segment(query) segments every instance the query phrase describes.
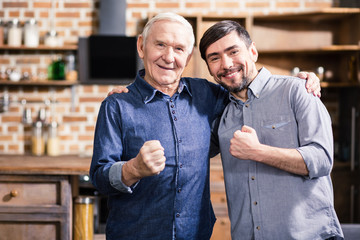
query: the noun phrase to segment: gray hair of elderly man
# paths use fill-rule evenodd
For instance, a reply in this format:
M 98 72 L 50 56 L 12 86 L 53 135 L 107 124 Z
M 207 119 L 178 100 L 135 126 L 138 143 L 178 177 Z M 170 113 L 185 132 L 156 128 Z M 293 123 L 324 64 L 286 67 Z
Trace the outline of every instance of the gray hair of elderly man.
M 166 21 L 170 21 L 179 23 L 183 25 L 185 29 L 189 32 L 190 43 L 189 54 L 192 52 L 195 42 L 195 38 L 192 26 L 185 18 L 177 14 L 170 12 L 163 12 L 165 13 L 160 13 L 155 16 L 148 21 L 145 26 L 141 35 L 143 36 L 143 41 L 144 45 L 145 45 L 147 37 L 148 37 L 151 28 L 155 22 L 166 20 Z

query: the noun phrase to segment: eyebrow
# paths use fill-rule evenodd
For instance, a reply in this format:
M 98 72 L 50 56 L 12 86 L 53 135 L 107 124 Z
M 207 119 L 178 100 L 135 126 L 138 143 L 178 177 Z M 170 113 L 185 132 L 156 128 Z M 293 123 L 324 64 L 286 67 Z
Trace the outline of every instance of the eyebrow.
M 234 45 L 233 45 L 225 49 L 224 52 L 230 51 L 231 50 L 235 48 L 236 48 L 240 47 L 236 44 Z M 207 59 L 213 56 L 219 55 L 219 52 L 212 52 L 214 53 L 210 53 L 206 56 L 207 58 Z

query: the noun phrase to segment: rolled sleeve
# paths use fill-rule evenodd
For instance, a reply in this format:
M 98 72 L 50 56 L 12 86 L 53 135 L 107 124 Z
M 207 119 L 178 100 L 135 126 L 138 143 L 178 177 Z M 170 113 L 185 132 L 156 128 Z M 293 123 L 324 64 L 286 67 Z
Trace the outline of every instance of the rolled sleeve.
M 310 179 L 329 175 L 331 171 L 333 163 L 333 139 L 331 121 L 330 116 L 326 108 L 319 99 L 303 91 L 300 91 L 298 99 L 300 99 L 295 106 L 299 133 L 299 139 L 300 145 L 297 149 L 302 156 L 308 169 Z
M 109 174 L 109 179 L 111 186 L 120 191 L 120 192 L 129 193 L 131 194 L 133 192 L 133 188 L 135 188 L 137 184 L 136 182 L 133 186 L 129 187 L 126 185 L 121 181 L 122 177 L 122 168 L 126 161 L 120 161 L 118 162 L 113 164 L 110 169 Z

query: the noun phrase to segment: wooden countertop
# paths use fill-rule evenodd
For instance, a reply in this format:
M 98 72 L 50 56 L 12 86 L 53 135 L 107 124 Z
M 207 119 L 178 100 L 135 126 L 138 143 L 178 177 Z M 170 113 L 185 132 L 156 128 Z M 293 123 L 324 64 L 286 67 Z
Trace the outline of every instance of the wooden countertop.
M 65 155 L 53 157 L 45 156 L 40 156 L 40 157 L 29 155 L 0 155 L 0 174 L 32 174 L 55 175 L 81 175 L 88 174 L 90 169 L 91 157 L 81 157 L 74 155 Z

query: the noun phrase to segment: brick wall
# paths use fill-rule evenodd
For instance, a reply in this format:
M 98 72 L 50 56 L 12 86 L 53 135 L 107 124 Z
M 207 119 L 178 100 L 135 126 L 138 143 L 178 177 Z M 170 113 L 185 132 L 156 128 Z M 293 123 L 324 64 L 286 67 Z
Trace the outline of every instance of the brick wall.
M 23 86 L 8 86 L 0 85 L 0 97 L 6 92 L 10 94 L 11 105 L 8 112 L 0 113 L 0 154 L 20 154 L 29 152 L 30 144 L 31 127 L 21 123 L 23 108 L 21 102 L 24 98 L 27 102 L 25 106 L 32 110 L 32 116 L 34 120 L 40 108 L 47 107 L 49 111 L 54 113 L 54 117 L 59 123 L 60 148 L 62 154 L 91 154 L 94 128 L 99 107 L 102 100 L 113 86 L 87 85 L 79 85 L 72 87 L 45 87 Z M 128 6 L 126 16 L 127 21 L 126 32 L 127 36 L 133 36 L 138 34 L 141 25 L 151 12 L 172 11 L 181 14 L 219 14 L 223 15 L 249 13 L 295 12 L 320 9 L 334 5 L 332 0 L 215 0 L 127 0 Z M 98 18 L 99 0 L 55 0 L 56 10 L 52 12 L 52 0 L 0 0 L 0 19 L 6 21 L 16 18 L 23 22 L 31 18 L 37 18 L 41 37 L 51 28 L 53 14 L 54 16 L 54 25 L 64 43 L 69 44 L 77 43 L 78 36 L 86 36 L 97 32 L 99 19 Z M 14 53 L 7 51 L 2 51 L 0 57 L 0 70 L 15 68 L 23 72 L 25 71 L 39 75 L 45 75 L 49 64 L 55 53 Z M 50 107 L 45 104 L 46 99 L 54 102 Z

